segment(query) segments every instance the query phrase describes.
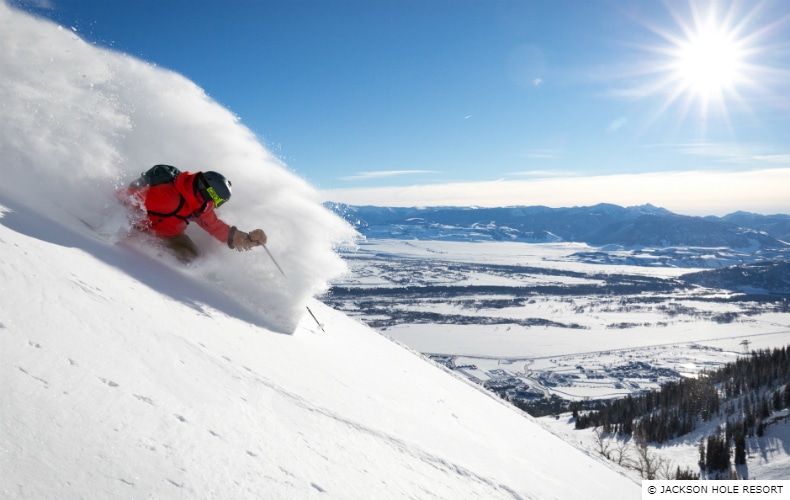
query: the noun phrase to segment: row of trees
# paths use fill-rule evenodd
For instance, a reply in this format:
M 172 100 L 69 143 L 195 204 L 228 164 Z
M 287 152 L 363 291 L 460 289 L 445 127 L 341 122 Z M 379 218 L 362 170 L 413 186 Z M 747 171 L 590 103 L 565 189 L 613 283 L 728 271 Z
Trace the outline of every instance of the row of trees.
M 635 397 L 630 395 L 623 399 L 616 400 L 596 410 L 581 414 L 582 404 L 572 404 L 577 429 L 592 427 L 602 427 L 604 432 L 630 436 L 636 432 L 645 436 L 648 441 L 660 443 L 691 432 L 696 426 L 698 420 L 707 421 L 721 410 L 721 398 L 712 378 L 703 372 L 699 377 L 684 379 L 667 383 L 660 390 L 652 390 Z
M 751 356 L 741 358 L 714 371 L 701 373 L 697 378 L 689 378 L 669 383 L 659 389 L 613 401 L 595 410 L 585 411 L 579 402 L 572 405 L 577 430 L 592 427 L 600 428 L 604 433 L 625 436 L 638 436 L 642 439 L 660 444 L 691 432 L 701 422 L 726 418 L 724 428 L 719 427 L 715 434 L 700 442 L 700 467 L 709 472 L 728 469 L 731 458 L 736 465 L 746 463 L 746 437 L 762 436 L 771 412 L 790 407 L 790 347 L 771 350 L 753 351 Z

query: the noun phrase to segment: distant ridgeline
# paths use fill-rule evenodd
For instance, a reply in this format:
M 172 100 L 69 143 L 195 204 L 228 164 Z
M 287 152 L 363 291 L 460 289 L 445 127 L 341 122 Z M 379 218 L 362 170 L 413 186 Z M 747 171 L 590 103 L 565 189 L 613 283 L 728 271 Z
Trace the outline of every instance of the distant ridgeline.
M 345 219 L 363 235 L 372 238 L 460 241 L 514 241 L 535 243 L 558 242 L 581 242 L 596 246 L 609 245 L 664 247 L 676 246 L 744 248 L 786 248 L 790 239 L 790 215 L 762 215 L 738 212 L 721 217 L 696 217 L 679 215 L 648 204 L 631 207 L 603 204 L 587 207 L 551 208 L 543 206 L 492 208 L 464 207 L 435 207 L 417 208 L 358 206 L 329 202 L 325 206 Z
M 367 239 L 394 239 L 465 242 L 494 241 L 532 243 L 554 243 L 569 242 L 586 243 L 593 248 L 579 250 L 570 257 L 584 263 L 705 269 L 714 270 L 683 276 L 687 283 L 730 290 L 741 293 L 790 296 L 790 238 L 790 215 L 762 215 L 738 212 L 721 217 L 697 217 L 677 215 L 667 210 L 649 205 L 625 207 L 609 204 L 601 204 L 589 207 L 551 208 L 542 206 L 494 208 L 454 207 L 404 208 L 396 207 L 356 206 L 326 202 L 326 207 L 342 217 Z

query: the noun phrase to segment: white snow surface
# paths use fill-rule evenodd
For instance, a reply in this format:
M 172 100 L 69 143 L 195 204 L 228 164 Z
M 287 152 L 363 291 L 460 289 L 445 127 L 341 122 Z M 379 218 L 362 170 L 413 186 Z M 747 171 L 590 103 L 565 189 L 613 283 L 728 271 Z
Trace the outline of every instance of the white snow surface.
M 332 248 L 354 236 L 350 228 L 320 207 L 312 189 L 275 159 L 237 119 L 182 76 L 83 42 L 74 32 L 0 5 L 0 291 L 0 497 L 13 499 L 388 498 L 639 498 L 640 484 L 591 453 L 579 450 L 513 407 L 310 297 L 345 269 Z M 288 279 L 281 277 L 263 252 L 237 254 L 193 232 L 208 255 L 186 269 L 143 240 L 126 237 L 127 221 L 110 193 L 154 163 L 169 163 L 191 170 L 219 169 L 234 181 L 234 198 L 220 215 L 243 229 L 263 225 Z M 323 333 L 304 309 L 307 304 L 324 324 Z M 87 229 L 79 218 L 101 228 L 102 238 Z

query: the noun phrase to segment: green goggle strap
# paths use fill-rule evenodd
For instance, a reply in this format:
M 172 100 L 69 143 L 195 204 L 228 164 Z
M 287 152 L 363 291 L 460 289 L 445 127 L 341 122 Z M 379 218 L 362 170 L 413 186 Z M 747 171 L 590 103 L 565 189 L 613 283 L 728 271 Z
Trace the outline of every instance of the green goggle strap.
M 206 192 L 207 192 L 214 202 L 215 206 L 217 208 L 227 200 L 222 198 L 218 195 L 214 189 L 214 188 L 210 186 L 206 188 Z

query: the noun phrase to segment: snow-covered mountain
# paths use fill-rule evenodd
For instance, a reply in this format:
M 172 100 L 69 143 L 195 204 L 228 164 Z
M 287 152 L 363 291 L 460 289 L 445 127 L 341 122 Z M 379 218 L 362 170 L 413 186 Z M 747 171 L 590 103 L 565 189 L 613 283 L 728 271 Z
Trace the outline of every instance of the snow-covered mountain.
M 332 248 L 354 236 L 349 226 L 318 204 L 311 188 L 276 161 L 235 118 L 185 78 L 132 58 L 88 45 L 73 32 L 0 5 L 0 291 L 0 497 L 14 499 L 67 498 L 537 498 L 636 498 L 640 484 L 591 453 L 582 452 L 514 408 L 389 339 L 310 298 L 345 269 Z M 264 252 L 237 254 L 197 232 L 191 233 L 205 251 L 201 259 L 186 269 L 145 240 L 129 235 L 124 214 L 112 200 L 112 191 L 160 161 L 193 170 L 219 168 L 234 180 L 234 199 L 219 215 L 244 229 L 263 225 L 270 237 L 270 248 L 289 277 L 283 279 Z M 323 332 L 306 311 L 307 305 L 323 324 Z
M 753 214 L 732 215 L 723 218 L 682 216 L 651 205 L 628 207 L 606 204 L 584 207 L 551 208 L 542 206 L 491 208 L 467 207 L 393 207 L 353 206 L 327 202 L 326 206 L 345 219 L 368 238 L 386 238 L 455 241 L 489 241 L 552 242 L 581 242 L 593 245 L 725 247 L 739 249 L 787 249 L 788 245 L 779 239 L 787 237 L 788 216 L 760 216 Z
M 740 211 L 724 216 L 721 220 L 735 224 L 742 227 L 746 227 L 765 232 L 783 241 L 790 241 L 790 215 L 783 214 L 765 215 L 751 213 Z
M 556 209 L 543 206 L 491 208 L 473 207 L 394 207 L 354 206 L 338 203 L 326 203 L 326 206 L 345 219 L 364 235 L 370 238 L 396 238 L 459 241 L 483 241 L 487 240 L 535 242 L 582 241 L 591 233 L 614 222 L 629 219 L 642 214 L 670 213 L 665 210 L 648 205 L 625 208 L 609 204 L 600 204 L 593 207 L 579 207 Z
M 308 304 L 324 325 L 324 334 L 305 311 L 293 335 L 278 334 L 259 326 L 235 302 L 186 271 L 171 267 L 126 244 L 113 245 L 85 236 L 3 200 L 0 317 L 0 495 L 4 498 L 429 498 L 636 498 L 639 488 L 635 482 L 564 442 L 515 409 L 356 322 L 314 301 Z

